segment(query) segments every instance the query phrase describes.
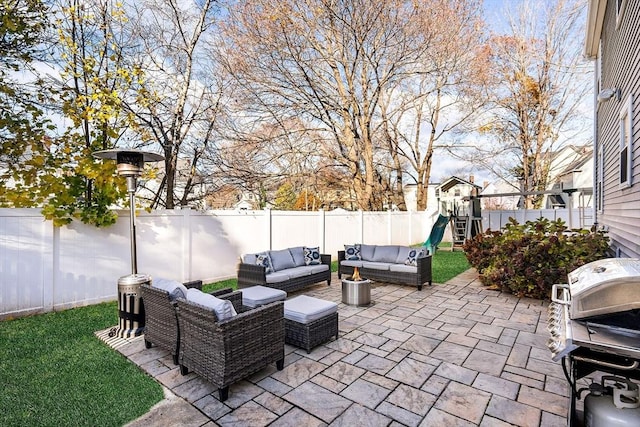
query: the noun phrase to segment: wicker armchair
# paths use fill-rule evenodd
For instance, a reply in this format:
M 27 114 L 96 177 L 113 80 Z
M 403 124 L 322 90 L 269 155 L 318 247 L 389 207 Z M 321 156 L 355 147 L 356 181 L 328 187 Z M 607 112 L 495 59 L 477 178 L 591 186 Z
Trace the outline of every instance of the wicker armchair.
M 172 354 L 174 364 L 178 364 L 178 358 L 180 342 L 179 338 L 180 334 L 176 311 L 176 302 L 169 299 L 169 293 L 163 290 L 147 285 L 141 285 L 141 296 L 143 303 L 145 319 L 145 330 L 144 335 L 145 347 L 149 349 L 153 345 L 166 350 Z M 187 288 L 196 288 L 201 289 L 202 285 L 202 281 L 198 280 L 184 283 Z M 222 295 L 232 292 L 232 288 L 226 288 L 212 293 L 215 295 Z
M 238 314 L 230 319 L 218 321 L 214 312 L 204 307 L 178 298 L 178 320 L 180 328 L 180 346 L 179 363 L 183 376 L 192 371 L 213 384 L 219 389 L 220 402 L 228 399 L 229 385 L 238 381 L 262 369 L 272 362 L 276 362 L 277 369 L 282 371 L 284 364 L 284 306 L 282 300 L 251 309 L 242 306 L 242 296 L 240 291 L 220 297 L 232 300 Z

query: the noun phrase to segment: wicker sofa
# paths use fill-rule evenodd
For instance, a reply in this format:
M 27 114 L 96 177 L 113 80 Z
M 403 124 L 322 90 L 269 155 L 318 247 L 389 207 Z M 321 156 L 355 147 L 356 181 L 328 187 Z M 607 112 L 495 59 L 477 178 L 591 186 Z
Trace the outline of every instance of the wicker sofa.
M 354 268 L 358 267 L 360 275 L 364 278 L 376 281 L 414 285 L 421 291 L 424 283 L 432 284 L 432 256 L 419 248 L 413 248 L 405 246 L 385 245 L 372 245 L 345 245 L 345 250 L 338 252 L 338 278 L 342 278 L 343 274 L 349 276 L 353 274 Z
M 219 321 L 213 310 L 183 299 L 177 299 L 178 320 L 180 331 L 180 346 L 179 361 L 181 374 L 185 375 L 192 371 L 208 381 L 218 388 L 220 401 L 228 399 L 229 385 L 249 376 L 276 361 L 277 370 L 282 370 L 284 366 L 285 329 L 284 324 L 284 305 L 282 301 L 273 302 L 256 308 L 242 307 L 242 293 L 239 291 L 219 296 L 232 302 L 237 314 L 229 319 Z
M 300 290 L 320 282 L 326 281 L 329 286 L 331 282 L 331 256 L 326 254 L 320 254 L 317 248 L 307 248 L 302 246 L 278 250 L 273 250 L 256 253 L 252 253 L 242 256 L 238 265 L 237 275 L 239 288 L 257 285 L 265 286 L 289 292 Z M 305 256 L 305 251 L 311 254 L 311 256 Z
M 143 284 L 141 287 L 141 298 L 143 302 L 145 321 L 145 326 L 144 339 L 146 348 L 150 348 L 154 345 L 170 352 L 173 358 L 174 364 L 178 364 L 180 330 L 179 330 L 176 310 L 177 302 L 169 292 L 156 287 Z M 187 288 L 194 288 L 201 289 L 202 285 L 202 281 L 199 280 L 182 283 Z M 221 295 L 232 292 L 232 288 L 226 288 L 215 292 L 212 295 Z

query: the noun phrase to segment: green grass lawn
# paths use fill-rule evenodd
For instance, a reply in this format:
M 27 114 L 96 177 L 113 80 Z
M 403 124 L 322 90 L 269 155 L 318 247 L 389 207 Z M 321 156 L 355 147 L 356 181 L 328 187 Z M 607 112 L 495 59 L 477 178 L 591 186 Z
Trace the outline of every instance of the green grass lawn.
M 118 324 L 117 305 L 113 302 L 0 322 L 0 409 L 0 426 L 120 426 L 142 415 L 163 398 L 162 387 L 118 353 L 100 341 L 93 333 Z M 433 259 L 433 283 L 443 283 L 469 268 L 464 253 L 438 250 Z M 202 289 L 208 292 L 227 287 L 237 289 L 237 279 L 231 279 L 205 285 Z M 332 271 L 337 271 L 337 262 L 333 262 Z
M 0 408 L 0 426 L 120 426 L 142 415 L 163 398 L 162 387 L 121 355 L 107 346 L 95 336 L 93 332 L 117 325 L 117 306 L 114 302 L 0 322 Z

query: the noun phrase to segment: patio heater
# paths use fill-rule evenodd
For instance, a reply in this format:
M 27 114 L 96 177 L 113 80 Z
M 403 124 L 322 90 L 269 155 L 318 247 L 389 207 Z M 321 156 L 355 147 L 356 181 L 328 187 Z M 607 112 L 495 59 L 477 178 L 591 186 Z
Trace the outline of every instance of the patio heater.
M 127 150 L 113 149 L 94 152 L 93 156 L 101 159 L 116 160 L 118 175 L 126 177 L 130 208 L 130 233 L 131 255 L 131 274 L 119 278 L 118 283 L 119 326 L 113 334 L 123 338 L 141 335 L 144 331 L 145 323 L 144 305 L 140 297 L 140 285 L 150 283 L 151 278 L 144 274 L 138 274 L 137 269 L 136 239 L 135 226 L 135 193 L 137 185 L 137 178 L 141 175 L 145 162 L 156 162 L 165 159 L 159 154 L 134 150 Z

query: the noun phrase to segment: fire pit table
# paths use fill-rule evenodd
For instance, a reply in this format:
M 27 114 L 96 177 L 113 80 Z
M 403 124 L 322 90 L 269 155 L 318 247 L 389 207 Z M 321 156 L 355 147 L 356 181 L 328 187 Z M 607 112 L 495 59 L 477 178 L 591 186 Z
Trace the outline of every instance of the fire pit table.
M 342 302 L 347 305 L 364 306 L 371 304 L 371 281 L 360 277 L 357 267 L 354 271 L 353 276 L 342 280 Z

